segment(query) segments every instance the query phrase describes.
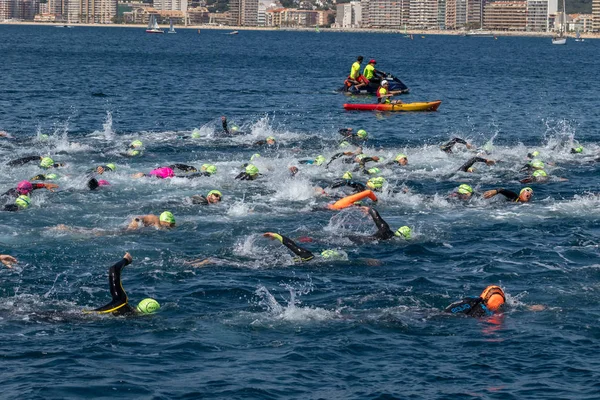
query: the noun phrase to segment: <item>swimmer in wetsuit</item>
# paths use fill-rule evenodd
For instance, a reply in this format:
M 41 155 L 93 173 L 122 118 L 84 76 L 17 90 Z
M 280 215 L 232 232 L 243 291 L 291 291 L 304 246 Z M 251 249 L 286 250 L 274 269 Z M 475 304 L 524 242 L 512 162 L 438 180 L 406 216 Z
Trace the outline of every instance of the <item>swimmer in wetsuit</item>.
M 530 187 L 526 187 L 521 190 L 518 194 L 514 192 L 501 188 L 497 189 L 494 189 L 484 192 L 483 197 L 486 199 L 492 198 L 498 194 L 505 196 L 508 201 L 515 202 L 525 203 L 530 201 L 530 200 L 533 195 L 533 191 Z
M 370 215 L 377 228 L 377 232 L 373 235 L 367 237 L 363 236 L 352 236 L 351 240 L 361 242 L 375 240 L 388 240 L 395 237 L 400 237 L 408 240 L 412 238 L 412 230 L 407 226 L 403 226 L 399 228 L 394 232 L 392 232 L 388 224 L 380 215 L 377 210 L 369 207 L 360 207 L 364 212 Z
M 469 316 L 478 318 L 482 317 L 491 316 L 501 308 L 505 304 L 506 300 L 504 292 L 499 286 L 493 285 L 486 287 L 479 297 L 469 297 L 465 298 L 460 301 L 453 303 L 444 309 L 444 312 L 454 314 L 463 314 Z
M 173 214 L 169 211 L 165 211 L 158 216 L 151 214 L 148 215 L 135 217 L 128 226 L 126 230 L 135 230 L 140 228 L 145 227 L 153 226 L 160 229 L 165 228 L 171 228 L 175 227 L 175 219 Z
M 454 138 L 448 142 L 440 146 L 440 149 L 444 152 L 448 153 L 452 153 L 453 146 L 457 143 L 464 144 L 468 150 L 473 148 L 473 146 L 464 140 L 456 137 Z
M 458 169 L 458 171 L 467 172 L 474 172 L 474 168 L 471 167 L 477 162 L 481 162 L 484 163 L 489 166 L 494 165 L 495 161 L 476 156 L 471 158 Z
M 291 251 L 295 254 L 294 261 L 297 262 L 305 262 L 313 260 L 315 256 L 312 252 L 304 248 L 299 246 L 293 241 L 287 237 L 276 233 L 268 232 L 262 235 L 273 240 L 278 240 Z M 335 250 L 329 249 L 321 252 L 320 255 L 323 259 L 339 259 L 344 256 Z
M 261 176 L 258 169 L 255 165 L 251 164 L 247 164 L 244 171 L 240 172 L 234 179 L 238 180 L 254 180 Z
M 216 190 L 212 190 L 210 191 L 209 191 L 206 197 L 201 195 L 195 195 L 191 197 L 192 203 L 195 204 L 205 205 L 214 204 L 221 202 L 222 198 L 222 194 L 220 191 Z
M 11 166 L 20 166 L 34 161 L 38 161 L 40 162 L 39 166 L 44 169 L 55 168 L 61 167 L 65 165 L 64 163 L 55 163 L 50 157 L 36 156 L 29 156 L 13 160 L 8 162 L 6 165 Z
M 121 260 L 109 268 L 108 273 L 110 292 L 112 298 L 111 302 L 103 306 L 90 311 L 84 311 L 84 313 L 93 313 L 106 314 L 110 313 L 116 316 L 129 316 L 144 313 L 150 313 L 155 311 L 160 307 L 156 301 L 152 300 L 155 304 L 150 307 L 144 307 L 143 305 L 148 299 L 142 300 L 136 309 L 132 308 L 128 303 L 128 298 L 121 281 L 121 270 L 132 262 L 132 256 L 127 252 Z
M 352 188 L 354 193 L 358 193 L 363 191 L 367 189 L 365 184 L 359 182 L 353 181 L 353 177 L 352 172 L 346 171 L 343 175 L 341 180 L 338 180 L 325 188 L 333 189 L 343 187 L 348 187 Z

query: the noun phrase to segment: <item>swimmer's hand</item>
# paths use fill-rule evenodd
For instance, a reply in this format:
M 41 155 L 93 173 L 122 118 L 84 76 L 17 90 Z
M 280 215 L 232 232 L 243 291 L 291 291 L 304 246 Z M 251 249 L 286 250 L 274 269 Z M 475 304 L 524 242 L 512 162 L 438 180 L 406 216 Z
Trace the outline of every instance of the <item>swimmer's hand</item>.
M 104 174 L 102 173 L 106 170 L 101 166 L 98 166 L 96 169 L 96 172 L 100 174 Z
M 209 258 L 205 258 L 207 259 L 200 259 L 189 261 L 183 262 L 186 264 L 196 268 L 202 267 L 212 263 L 214 262 Z
M 7 132 L 3 131 L 0 131 L 0 137 L 8 137 L 8 136 Z
M 537 312 L 538 311 L 542 311 L 546 309 L 546 306 L 542 305 L 532 305 L 527 308 L 531 311 Z
M 493 197 L 498 194 L 498 190 L 494 189 L 492 190 L 490 190 L 483 193 L 483 197 L 486 199 L 492 198 Z
M 122 257 L 128 261 L 128 265 L 129 264 L 133 261 L 133 259 L 129 252 L 126 252 L 124 256 Z
M 8 268 L 12 268 L 13 265 L 17 263 L 18 263 L 17 259 L 11 256 L 7 255 L 0 255 L 0 262 L 1 262 Z
M 472 149 L 476 147 L 472 145 L 468 143 L 467 142 L 466 147 L 468 149 Z
M 50 190 L 48 191 L 54 192 L 54 189 L 57 189 L 59 186 L 57 184 L 49 183 L 45 183 L 44 185 L 45 189 Z
M 366 215 L 370 214 L 369 213 L 369 210 L 370 208 L 366 206 L 359 206 L 358 208 Z
M 140 172 L 139 173 L 133 174 L 132 177 L 133 178 L 137 179 L 140 178 L 144 177 L 144 173 Z
M 486 165 L 490 166 L 495 164 L 495 161 L 493 160 L 487 160 L 485 161 Z
M 276 234 L 271 232 L 267 232 L 263 234 L 263 237 L 269 238 L 273 240 L 277 238 L 275 236 Z

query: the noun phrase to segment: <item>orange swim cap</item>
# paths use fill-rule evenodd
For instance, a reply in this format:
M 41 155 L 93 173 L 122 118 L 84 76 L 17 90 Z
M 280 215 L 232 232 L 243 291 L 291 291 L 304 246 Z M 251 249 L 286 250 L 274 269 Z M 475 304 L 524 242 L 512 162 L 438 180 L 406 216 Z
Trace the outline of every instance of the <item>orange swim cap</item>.
M 492 311 L 497 311 L 505 302 L 505 296 L 503 290 L 498 286 L 494 285 L 490 285 L 484 289 L 480 296 L 484 301 L 487 308 Z

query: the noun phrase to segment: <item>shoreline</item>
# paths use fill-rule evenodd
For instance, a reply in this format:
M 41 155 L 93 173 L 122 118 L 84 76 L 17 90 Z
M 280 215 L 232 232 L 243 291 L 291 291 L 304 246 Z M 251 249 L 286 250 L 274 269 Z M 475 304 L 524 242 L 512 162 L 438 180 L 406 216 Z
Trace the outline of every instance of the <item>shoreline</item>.
M 368 33 L 407 34 L 415 36 L 440 35 L 461 36 L 467 31 L 451 30 L 435 30 L 407 29 L 406 33 L 400 29 L 383 29 L 361 28 L 319 28 L 321 32 L 346 33 Z M 189 26 L 175 25 L 176 29 L 209 30 L 248 31 L 284 31 L 315 32 L 313 27 L 302 28 L 254 27 L 238 26 L 218 26 L 217 25 L 190 25 Z M 21 25 L 44 26 L 63 26 L 68 25 L 74 27 L 124 28 L 141 29 L 148 27 L 144 24 L 98 24 L 86 23 L 70 24 L 50 22 L 17 21 L 0 22 L 0 25 Z M 544 37 L 549 38 L 555 36 L 555 32 L 497 31 L 490 31 L 494 35 L 498 37 L 506 36 L 525 37 Z M 581 33 L 581 38 L 586 39 L 600 39 L 600 33 L 588 33 Z M 567 38 L 575 38 L 575 32 L 567 34 Z M 168 29 L 167 24 L 163 28 Z

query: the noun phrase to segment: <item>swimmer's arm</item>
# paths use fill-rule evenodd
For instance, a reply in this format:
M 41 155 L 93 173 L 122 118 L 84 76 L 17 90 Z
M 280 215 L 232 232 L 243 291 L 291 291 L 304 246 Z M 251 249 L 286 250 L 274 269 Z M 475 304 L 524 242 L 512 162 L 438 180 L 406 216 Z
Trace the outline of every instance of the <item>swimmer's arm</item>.
M 0 255 L 0 262 L 1 262 L 8 268 L 12 268 L 13 265 L 19 262 L 18 261 L 16 258 L 8 255 Z
M 394 235 L 386 221 L 385 221 L 375 209 L 369 207 L 369 214 L 375 223 L 378 230 L 377 234 L 375 236 L 379 237 L 383 239 L 388 239 Z
M 518 194 L 514 192 L 501 188 L 497 188 L 499 189 L 494 189 L 484 192 L 483 197 L 486 199 L 492 198 L 498 194 L 500 194 L 504 195 L 508 199 L 513 201 L 519 198 Z
M 301 261 L 308 261 L 314 258 L 314 254 L 308 250 L 299 246 L 292 240 L 282 235 L 275 233 L 268 232 L 262 235 L 269 238 L 278 240 L 291 251 L 297 256 L 300 257 Z
M 172 169 L 176 169 L 187 172 L 195 172 L 198 170 L 194 167 L 189 165 L 181 164 L 175 164 L 168 166 L 168 167 Z
M 40 189 L 44 188 L 52 192 L 59 187 L 57 184 L 49 183 L 36 183 L 34 184 L 33 185 L 33 190 Z
M 127 228 L 127 230 L 133 230 L 138 229 L 143 226 L 160 226 L 160 222 L 158 217 L 154 215 L 150 214 L 151 215 L 139 216 L 134 218 L 131 222 Z M 142 224 L 140 227 L 140 223 Z

